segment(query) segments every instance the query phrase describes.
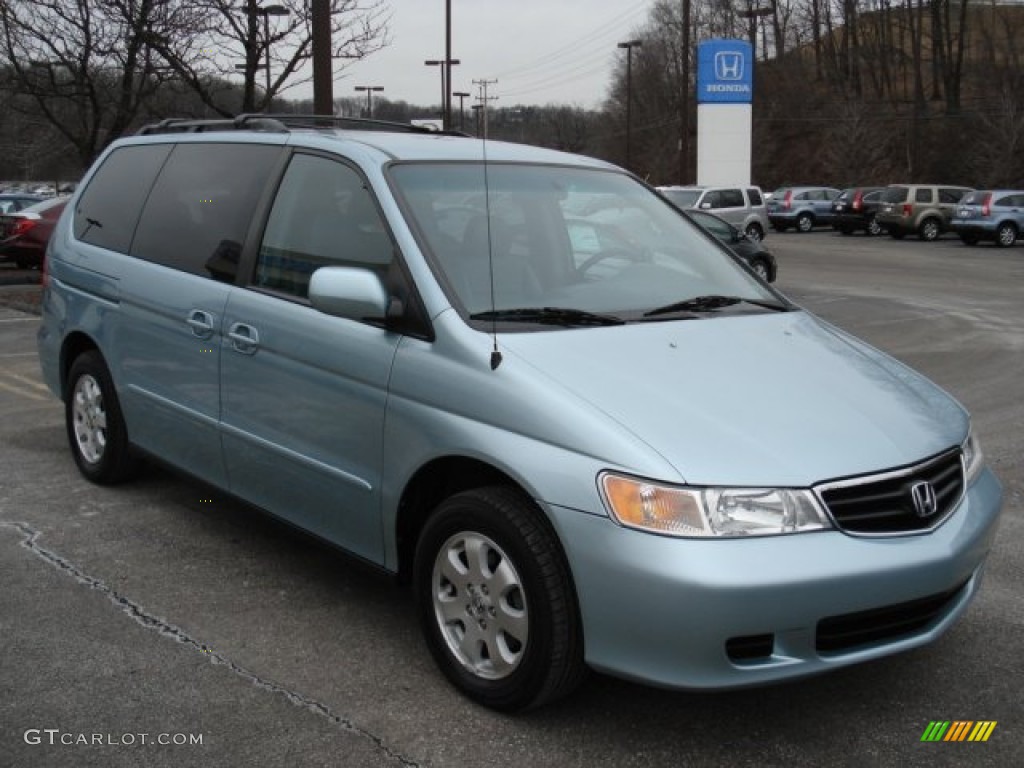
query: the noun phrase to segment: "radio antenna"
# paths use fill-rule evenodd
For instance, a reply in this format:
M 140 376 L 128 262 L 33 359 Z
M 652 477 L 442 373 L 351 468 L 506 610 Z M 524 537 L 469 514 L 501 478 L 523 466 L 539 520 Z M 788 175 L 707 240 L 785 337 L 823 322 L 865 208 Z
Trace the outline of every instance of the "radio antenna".
M 487 241 L 487 249 L 491 311 L 491 320 L 492 326 L 491 331 L 493 344 L 490 359 L 490 368 L 495 371 L 503 359 L 497 343 L 497 329 L 496 306 L 493 250 L 491 220 L 491 212 L 489 190 L 489 181 L 486 130 L 482 138 L 482 147 L 484 182 Z

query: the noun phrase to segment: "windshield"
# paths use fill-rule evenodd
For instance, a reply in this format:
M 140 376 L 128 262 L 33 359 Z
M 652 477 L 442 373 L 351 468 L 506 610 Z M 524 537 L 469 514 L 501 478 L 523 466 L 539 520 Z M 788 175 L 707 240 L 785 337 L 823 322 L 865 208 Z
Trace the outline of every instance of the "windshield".
M 391 166 L 390 174 L 443 285 L 463 313 L 507 321 L 516 315 L 501 310 L 543 309 L 549 319 L 553 310 L 598 314 L 633 322 L 653 309 L 707 295 L 738 297 L 745 311 L 764 311 L 748 302 L 781 302 L 778 298 L 682 214 L 641 183 L 621 172 L 518 164 L 489 164 L 485 175 L 482 163 L 410 163 Z

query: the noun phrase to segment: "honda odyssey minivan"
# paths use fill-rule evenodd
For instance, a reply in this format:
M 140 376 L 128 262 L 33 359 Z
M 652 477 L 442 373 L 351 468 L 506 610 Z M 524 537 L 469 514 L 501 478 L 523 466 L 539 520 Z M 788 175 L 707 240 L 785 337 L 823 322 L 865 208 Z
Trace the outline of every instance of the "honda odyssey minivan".
M 977 593 L 999 518 L 1003 492 L 985 461 L 964 408 L 926 378 L 787 300 L 641 180 L 602 161 L 531 147 L 357 121 L 245 116 L 229 121 L 166 121 L 111 144 L 85 176 L 51 237 L 38 350 L 46 383 L 64 401 L 71 454 L 85 479 L 103 484 L 129 480 L 141 457 L 152 456 L 306 530 L 412 584 L 427 646 L 449 681 L 476 701 L 505 712 L 533 707 L 572 691 L 588 668 L 667 688 L 722 689 L 788 680 L 922 646 L 947 631 Z M 762 397 L 746 397 L 753 371 Z

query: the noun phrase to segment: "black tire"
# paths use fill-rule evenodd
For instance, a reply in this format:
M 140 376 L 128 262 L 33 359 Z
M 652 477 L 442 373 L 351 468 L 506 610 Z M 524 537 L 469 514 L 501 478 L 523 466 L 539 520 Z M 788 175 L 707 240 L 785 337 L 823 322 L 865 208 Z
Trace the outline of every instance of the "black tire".
M 1011 222 L 1003 222 L 998 227 L 996 231 L 995 240 L 996 245 L 1000 247 L 1009 247 L 1015 244 L 1018 235 L 1018 231 L 1015 225 Z
M 975 246 L 979 241 L 978 236 L 974 235 L 961 234 L 960 237 L 961 241 L 966 245 L 971 246 Z
M 768 263 L 762 259 L 756 259 L 750 263 L 750 268 L 762 278 L 766 282 L 770 282 L 770 269 Z
M 799 232 L 804 233 L 810 232 L 814 226 L 814 219 L 810 214 L 802 213 L 796 218 L 796 228 Z
M 443 501 L 426 522 L 415 552 L 414 586 L 420 623 L 431 653 L 446 677 L 468 697 L 492 709 L 509 712 L 532 708 L 571 692 L 584 677 L 583 646 L 575 593 L 568 567 L 555 537 L 541 511 L 516 488 L 495 486 L 462 492 Z M 464 556 L 468 548 L 479 546 L 487 556 L 472 560 Z M 488 587 L 504 583 L 503 594 L 492 599 Z
M 94 350 L 85 352 L 76 358 L 69 371 L 66 390 L 65 407 L 66 428 L 72 454 L 81 473 L 89 480 L 98 484 L 113 484 L 129 478 L 137 468 L 138 462 L 131 449 L 117 395 L 109 372 L 100 354 Z
M 935 241 L 940 235 L 942 231 L 941 222 L 937 219 L 930 217 L 922 221 L 918 228 L 918 233 L 920 240 L 928 242 Z
M 883 231 L 875 216 L 870 216 L 865 227 L 866 234 L 870 236 L 879 236 Z
M 764 239 L 764 230 L 758 223 L 751 223 L 746 227 L 745 234 L 750 240 L 759 242 Z

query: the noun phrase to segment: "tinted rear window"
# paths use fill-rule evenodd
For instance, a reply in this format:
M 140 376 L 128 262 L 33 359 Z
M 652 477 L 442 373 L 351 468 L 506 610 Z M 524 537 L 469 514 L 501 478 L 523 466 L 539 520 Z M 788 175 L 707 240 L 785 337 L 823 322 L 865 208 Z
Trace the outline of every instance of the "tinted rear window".
M 171 150 L 171 144 L 154 144 L 122 147 L 112 152 L 92 178 L 76 204 L 73 229 L 75 237 L 91 244 L 124 253 L 128 252 L 141 209 L 160 169 Z
M 761 194 L 759 190 L 754 188 L 747 188 L 747 194 L 749 198 L 751 206 L 759 206 L 763 204 L 763 200 Z
M 890 187 L 883 191 L 882 196 L 882 201 L 890 203 L 898 203 L 903 202 L 907 199 L 908 191 L 909 191 L 907 187 Z
M 243 243 L 257 203 L 281 149 L 271 145 L 206 143 L 176 145 L 146 203 L 131 250 L 132 255 L 176 269 L 229 282 L 234 282 Z

